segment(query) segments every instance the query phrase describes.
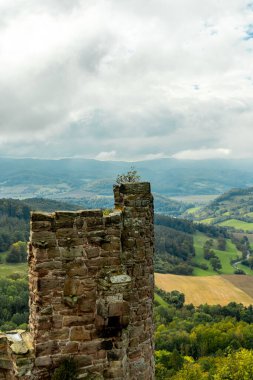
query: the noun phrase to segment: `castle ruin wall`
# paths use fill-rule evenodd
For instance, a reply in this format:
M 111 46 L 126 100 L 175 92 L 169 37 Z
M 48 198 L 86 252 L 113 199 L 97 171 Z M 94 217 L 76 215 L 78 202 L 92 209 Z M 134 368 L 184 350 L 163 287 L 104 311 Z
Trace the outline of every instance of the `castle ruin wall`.
M 29 263 L 30 315 L 29 321 L 31 342 L 27 371 L 18 367 L 15 362 L 12 368 L 1 370 L 1 336 L 0 340 L 0 379 L 46 380 L 51 378 L 54 371 L 64 359 L 73 358 L 77 366 L 79 379 L 154 380 L 153 349 L 154 351 L 152 310 L 154 285 L 153 257 L 154 253 L 153 200 L 149 183 L 127 183 L 114 187 L 115 209 L 111 214 L 104 216 L 101 210 L 89 210 L 70 212 L 61 211 L 52 213 L 33 212 L 31 216 L 31 230 L 28 259 Z

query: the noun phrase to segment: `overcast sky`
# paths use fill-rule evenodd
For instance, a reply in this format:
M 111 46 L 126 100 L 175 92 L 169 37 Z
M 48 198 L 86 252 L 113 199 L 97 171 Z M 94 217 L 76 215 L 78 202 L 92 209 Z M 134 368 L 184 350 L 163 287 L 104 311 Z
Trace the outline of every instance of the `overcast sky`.
M 62 157 L 84 157 L 117 160 L 136 160 L 171 156 L 179 158 L 237 158 L 253 156 L 253 2 L 241 0 L 64 0 L 0 0 L 0 156 L 55 158 Z

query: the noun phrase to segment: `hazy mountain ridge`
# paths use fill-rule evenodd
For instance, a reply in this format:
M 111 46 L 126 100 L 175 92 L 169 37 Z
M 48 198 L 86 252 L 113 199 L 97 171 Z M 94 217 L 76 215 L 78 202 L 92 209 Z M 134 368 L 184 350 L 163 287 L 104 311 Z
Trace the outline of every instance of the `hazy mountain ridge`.
M 89 159 L 70 159 L 50 160 L 28 159 L 12 159 L 0 158 L 0 188 L 2 196 L 21 197 L 45 197 L 47 193 L 51 198 L 57 198 L 80 197 L 85 194 L 108 195 L 112 194 L 111 188 L 118 174 L 125 173 L 133 164 L 143 179 L 151 182 L 153 192 L 170 196 L 200 194 L 220 194 L 234 187 L 244 187 L 253 185 L 252 160 L 205 160 L 201 161 L 191 160 L 162 159 L 132 163 L 126 162 L 100 161 Z

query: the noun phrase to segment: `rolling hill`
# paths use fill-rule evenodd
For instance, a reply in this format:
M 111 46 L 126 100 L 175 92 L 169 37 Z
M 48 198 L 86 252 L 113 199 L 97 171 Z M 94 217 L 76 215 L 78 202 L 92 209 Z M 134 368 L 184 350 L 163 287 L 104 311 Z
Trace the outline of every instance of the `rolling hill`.
M 156 215 L 155 220 L 156 253 L 155 258 L 155 268 L 156 272 L 177 274 L 182 275 L 209 276 L 220 274 L 228 274 L 241 273 L 253 275 L 253 271 L 246 258 L 252 256 L 252 249 L 247 238 L 239 235 L 238 237 L 229 234 L 226 228 L 218 226 L 208 225 L 162 215 Z M 218 263 L 220 267 L 214 267 Z
M 2 197 L 15 197 L 19 198 L 38 197 L 56 198 L 60 199 L 79 198 L 90 195 L 111 196 L 111 186 L 118 174 L 127 172 L 133 163 L 143 180 L 151 181 L 153 192 L 167 196 L 220 194 L 233 187 L 253 186 L 252 160 L 178 160 L 170 158 L 132 163 L 126 162 L 100 161 L 89 159 L 65 159 L 53 160 L 0 158 L 0 185 Z
M 246 233 L 253 233 L 253 186 L 245 189 L 232 189 L 212 201 L 207 206 L 201 207 L 193 208 L 185 212 L 184 216 L 188 218 L 199 222 L 226 227 L 232 230 L 237 230 Z

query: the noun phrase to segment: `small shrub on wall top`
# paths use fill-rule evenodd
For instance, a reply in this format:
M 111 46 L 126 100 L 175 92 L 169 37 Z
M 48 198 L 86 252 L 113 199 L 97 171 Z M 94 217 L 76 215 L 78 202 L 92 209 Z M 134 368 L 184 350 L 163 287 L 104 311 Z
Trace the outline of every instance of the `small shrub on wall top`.
M 118 175 L 116 179 L 116 183 L 118 184 L 132 182 L 139 182 L 140 180 L 140 176 L 137 171 L 134 167 L 131 167 L 129 171 L 125 174 Z
M 77 367 L 75 362 L 73 358 L 71 358 L 63 360 L 59 367 L 55 370 L 51 378 L 51 380 L 77 380 Z

